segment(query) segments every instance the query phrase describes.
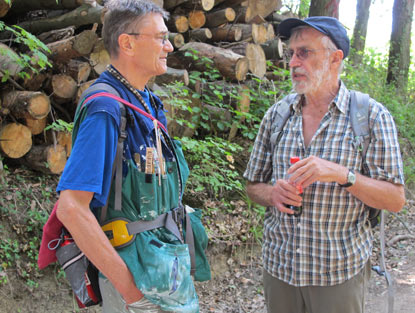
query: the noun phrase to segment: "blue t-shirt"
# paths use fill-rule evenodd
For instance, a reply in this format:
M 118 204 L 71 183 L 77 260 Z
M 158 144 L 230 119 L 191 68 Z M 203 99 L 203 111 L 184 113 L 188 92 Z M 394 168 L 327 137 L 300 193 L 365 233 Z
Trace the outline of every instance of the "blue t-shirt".
M 77 190 L 93 192 L 94 196 L 91 202 L 91 208 L 105 206 L 111 184 L 111 172 L 116 153 L 116 148 L 118 137 L 120 116 L 119 105 L 116 100 L 104 97 L 100 97 L 90 101 L 87 105 L 88 112 L 86 117 L 80 125 L 73 148 L 57 187 L 57 192 L 64 190 Z M 151 120 L 133 111 L 136 127 L 127 127 L 128 136 L 124 148 L 124 157 L 131 158 L 134 153 L 145 154 L 145 147 L 149 145 L 148 141 L 152 141 L 151 135 L 153 127 Z M 105 71 L 96 82 L 109 83 L 119 91 L 120 96 L 140 108 L 144 109 L 134 95 L 110 74 Z M 156 97 L 157 113 L 150 103 L 150 96 L 148 90 L 140 93 L 150 109 L 152 114 L 165 124 L 166 122 L 161 103 Z

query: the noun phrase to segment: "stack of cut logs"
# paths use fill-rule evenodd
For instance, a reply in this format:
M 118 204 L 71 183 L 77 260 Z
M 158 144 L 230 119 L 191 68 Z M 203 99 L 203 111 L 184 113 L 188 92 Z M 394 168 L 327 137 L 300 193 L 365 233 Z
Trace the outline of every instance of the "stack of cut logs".
M 69 133 L 52 130 L 44 131 L 45 126 L 60 118 L 71 123 L 79 96 L 105 69 L 109 62 L 109 56 L 100 37 L 104 10 L 102 1 L 88 0 L 38 0 L 11 0 L 11 8 L 4 0 L 0 0 L 0 16 L 8 24 L 17 24 L 33 34 L 50 48 L 49 59 L 53 67 L 36 73 L 29 73 L 30 78 L 22 78 L 17 74 L 23 70 L 10 56 L 21 52 L 18 46 L 13 45 L 13 35 L 5 31 L 0 34 L 0 77 L 8 73 L 11 78 L 2 87 L 0 98 L 0 150 L 3 157 L 15 159 L 33 169 L 56 174 L 61 173 L 71 150 L 71 139 Z M 188 71 L 194 70 L 205 71 L 185 52 L 196 50 L 200 57 L 210 58 L 224 79 L 216 83 L 223 85 L 224 90 L 238 86 L 241 91 L 240 110 L 249 111 L 249 98 L 244 91 L 251 77 L 264 78 L 266 74 L 266 59 L 281 63 L 283 45 L 274 32 L 275 26 L 281 20 L 281 16 L 275 13 L 280 7 L 280 0 L 152 0 L 171 13 L 167 24 L 170 34 L 170 40 L 176 49 L 168 57 L 168 71 L 151 82 L 150 87 L 154 90 L 163 90 L 163 85 L 177 80 L 189 85 Z M 171 107 L 169 111 L 169 128 L 173 135 L 192 135 L 191 130 L 181 127 L 173 120 L 182 113 Z M 193 100 L 193 105 L 204 105 Z M 230 113 L 226 112 L 225 116 L 231 119 Z M 204 88 L 197 84 L 193 88 Z M 219 109 L 212 107 L 212 111 Z M 165 105 L 169 106 L 167 99 Z

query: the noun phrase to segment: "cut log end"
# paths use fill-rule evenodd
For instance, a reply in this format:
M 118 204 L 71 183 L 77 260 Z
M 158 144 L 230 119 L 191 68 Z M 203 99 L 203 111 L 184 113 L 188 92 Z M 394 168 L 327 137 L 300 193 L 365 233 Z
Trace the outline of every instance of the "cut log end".
M 247 58 L 243 57 L 238 60 L 236 64 L 235 75 L 235 76 L 238 81 L 242 81 L 246 79 L 246 75 L 248 71 L 249 67 L 249 63 Z
M 7 157 L 12 158 L 19 158 L 25 155 L 30 149 L 32 145 L 32 134 L 29 128 L 21 124 L 15 123 L 11 123 L 3 127 L 0 131 L 0 147 L 3 152 Z
M 56 145 L 56 147 L 50 146 L 47 150 L 47 161 L 48 167 L 51 173 L 56 174 L 58 174 L 62 172 L 65 166 L 67 158 L 65 147 L 64 147 L 60 145 Z
M 50 100 L 48 96 L 41 92 L 36 92 L 36 93 L 32 98 L 30 102 L 30 106 L 28 108 L 28 113 L 35 119 L 44 119 L 49 113 L 51 109 Z

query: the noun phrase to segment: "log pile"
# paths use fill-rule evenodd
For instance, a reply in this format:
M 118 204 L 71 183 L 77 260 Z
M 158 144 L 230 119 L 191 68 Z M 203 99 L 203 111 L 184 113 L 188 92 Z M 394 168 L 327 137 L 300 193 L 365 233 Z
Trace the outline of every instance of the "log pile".
M 0 15 L 7 25 L 16 24 L 30 32 L 47 45 L 50 50 L 48 57 L 53 66 L 38 73 L 29 73 L 30 77 L 22 78 L 17 74 L 23 70 L 9 55 L 19 53 L 20 45 L 13 46 L 12 35 L 5 31 L 0 34 L 0 50 L 8 52 L 0 54 L 0 77 L 8 72 L 10 79 L 2 87 L 0 98 L 0 151 L 3 157 L 12 158 L 36 170 L 56 174 L 60 174 L 71 151 L 70 134 L 51 129 L 44 131 L 45 127 L 57 119 L 72 122 L 77 101 L 82 93 L 105 69 L 109 62 L 109 56 L 100 37 L 103 14 L 103 1 L 85 0 L 42 0 L 38 1 L 24 0 L 12 0 L 11 8 L 4 0 L 0 0 Z M 169 38 L 175 49 L 168 57 L 168 71 L 150 83 L 151 88 L 163 91 L 163 85 L 176 81 L 199 91 L 204 88 L 201 84 L 189 84 L 189 71 L 202 71 L 207 70 L 191 58 L 187 52 L 195 50 L 202 56 L 211 59 L 221 75 L 224 90 L 239 85 L 242 100 L 235 104 L 235 109 L 247 110 L 249 103 L 245 84 L 253 77 L 261 79 L 266 76 L 266 60 L 273 60 L 277 62 L 282 59 L 283 44 L 275 34 L 275 22 L 279 21 L 275 15 L 282 1 L 263 0 L 152 0 L 170 12 L 170 19 L 166 24 L 170 32 Z M 174 120 L 178 115 L 185 116 L 184 112 L 172 109 L 169 113 L 169 128 L 173 135 L 192 135 L 192 131 L 177 124 Z M 203 102 L 192 99 L 193 106 L 204 106 Z M 230 112 L 222 115 L 231 120 Z M 236 131 L 232 126 L 231 133 Z

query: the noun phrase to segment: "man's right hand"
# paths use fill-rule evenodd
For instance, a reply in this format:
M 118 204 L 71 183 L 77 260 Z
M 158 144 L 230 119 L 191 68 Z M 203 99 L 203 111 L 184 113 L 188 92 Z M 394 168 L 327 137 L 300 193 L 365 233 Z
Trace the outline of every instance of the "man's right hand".
M 290 214 L 294 214 L 294 211 L 286 207 L 286 205 L 301 206 L 302 198 L 299 194 L 298 190 L 293 184 L 289 183 L 285 180 L 279 179 L 274 186 L 271 186 L 270 195 L 270 199 L 271 205 L 277 208 L 281 212 Z

